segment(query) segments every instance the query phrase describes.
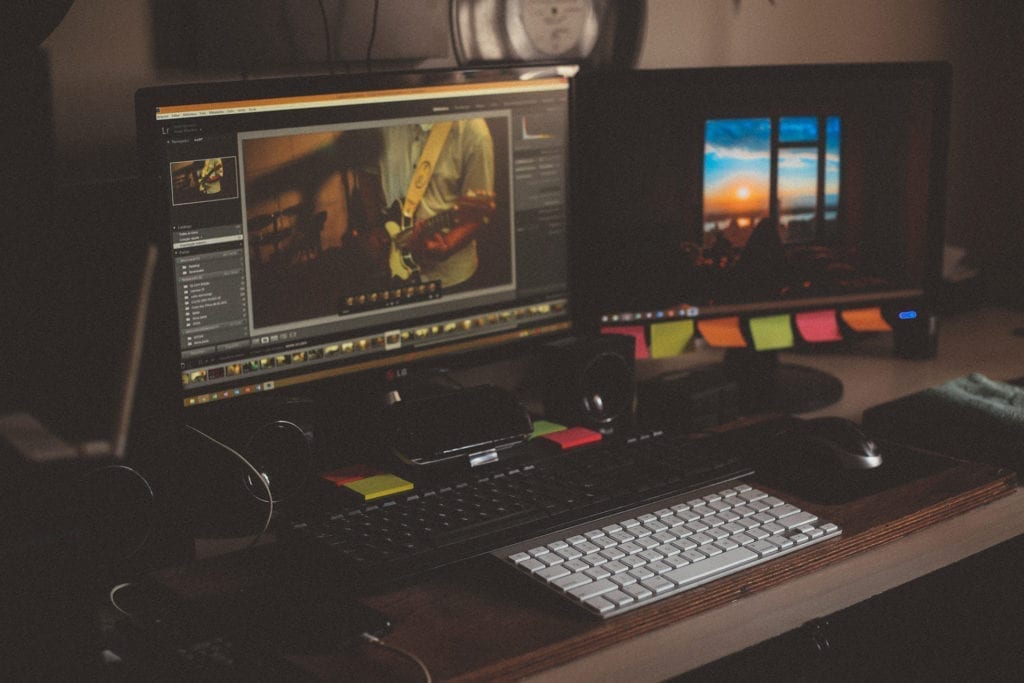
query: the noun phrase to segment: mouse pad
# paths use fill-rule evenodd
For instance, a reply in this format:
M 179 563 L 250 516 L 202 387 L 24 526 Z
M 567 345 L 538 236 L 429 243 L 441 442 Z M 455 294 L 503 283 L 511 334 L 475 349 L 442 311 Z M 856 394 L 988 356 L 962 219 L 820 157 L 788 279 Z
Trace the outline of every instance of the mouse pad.
M 883 464 L 876 468 L 865 470 L 846 470 L 835 468 L 766 473 L 758 471 L 757 478 L 767 484 L 793 494 L 809 502 L 828 505 L 838 505 L 879 493 L 948 469 L 955 465 L 954 461 L 937 454 L 912 448 L 891 442 L 879 441 L 879 449 L 883 456 Z

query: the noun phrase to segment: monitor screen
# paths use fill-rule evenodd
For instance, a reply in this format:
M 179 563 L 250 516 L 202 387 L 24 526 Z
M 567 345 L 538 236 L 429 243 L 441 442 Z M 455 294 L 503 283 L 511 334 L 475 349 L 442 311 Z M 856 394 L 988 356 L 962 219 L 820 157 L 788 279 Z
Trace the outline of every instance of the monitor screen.
M 948 70 L 941 64 L 880 64 L 637 71 L 611 74 L 581 74 L 577 86 L 577 192 L 582 199 L 578 208 L 586 290 L 600 293 L 586 299 L 603 322 L 644 319 L 670 314 L 695 317 L 907 300 L 921 297 L 937 271 L 936 248 L 941 247 L 946 124 L 948 105 Z
M 140 90 L 136 99 L 140 153 L 160 243 L 173 265 L 174 311 L 152 311 L 173 316 L 181 384 L 178 399 L 185 408 L 339 378 L 359 372 L 448 360 L 469 353 L 563 333 L 569 328 L 567 256 L 569 71 L 552 68 L 544 70 L 458 71 L 353 75 L 162 87 Z
M 832 326 L 848 333 L 847 324 L 882 327 L 903 315 L 915 315 L 940 277 L 950 73 L 945 63 L 778 66 L 581 73 L 575 86 L 574 171 L 576 246 L 582 320 L 605 327 L 640 325 L 648 336 L 660 320 L 693 320 L 696 337 L 716 329 L 712 321 L 734 324 L 733 336 L 702 335 L 710 343 L 756 350 L 779 345 L 777 335 L 758 339 L 760 318 L 781 321 L 791 346 L 803 343 L 799 323 L 820 315 L 834 315 Z

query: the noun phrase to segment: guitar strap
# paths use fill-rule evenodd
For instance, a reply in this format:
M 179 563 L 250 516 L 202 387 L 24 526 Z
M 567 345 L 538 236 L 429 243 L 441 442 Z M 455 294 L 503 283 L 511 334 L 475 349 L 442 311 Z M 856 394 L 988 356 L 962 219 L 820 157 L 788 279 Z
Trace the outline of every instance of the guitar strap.
M 411 222 L 434 171 L 437 159 L 453 125 L 453 121 L 440 121 L 433 124 L 416 166 L 403 202 L 402 209 L 402 216 Z

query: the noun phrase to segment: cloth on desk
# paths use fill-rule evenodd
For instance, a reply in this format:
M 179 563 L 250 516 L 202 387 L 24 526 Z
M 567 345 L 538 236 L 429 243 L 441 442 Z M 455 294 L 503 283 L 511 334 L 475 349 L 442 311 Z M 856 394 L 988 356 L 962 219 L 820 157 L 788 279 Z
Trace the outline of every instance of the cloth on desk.
M 1004 420 L 1009 425 L 1017 424 L 1024 429 L 1024 388 L 991 379 L 981 373 L 973 373 L 924 391 L 971 410 L 999 420 Z
M 992 379 L 980 373 L 973 373 L 932 388 L 868 409 L 863 415 L 863 426 L 871 435 L 957 457 L 1000 465 L 1024 473 L 1024 388 Z

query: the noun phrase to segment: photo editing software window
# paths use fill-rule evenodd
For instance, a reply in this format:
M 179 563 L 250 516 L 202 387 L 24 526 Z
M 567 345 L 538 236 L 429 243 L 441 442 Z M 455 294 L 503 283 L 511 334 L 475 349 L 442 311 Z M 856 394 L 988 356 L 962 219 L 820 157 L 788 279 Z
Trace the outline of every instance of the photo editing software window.
M 528 80 L 506 75 L 464 79 L 455 73 L 369 79 L 300 85 L 281 94 L 222 100 L 208 87 L 206 101 L 156 103 L 154 150 L 161 158 L 176 294 L 184 406 L 207 403 L 363 371 L 514 343 L 526 338 L 562 332 L 569 327 L 567 253 L 568 78 L 555 74 Z

